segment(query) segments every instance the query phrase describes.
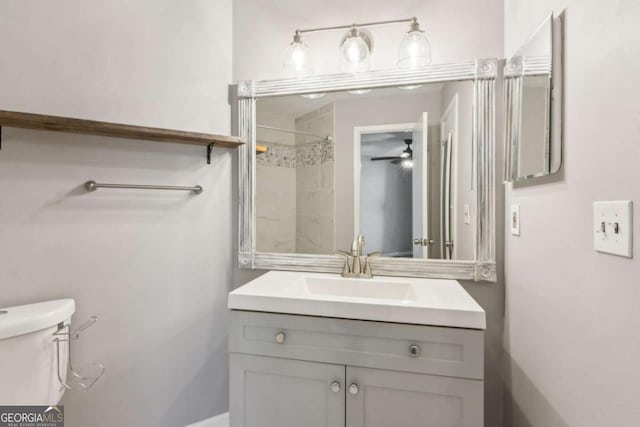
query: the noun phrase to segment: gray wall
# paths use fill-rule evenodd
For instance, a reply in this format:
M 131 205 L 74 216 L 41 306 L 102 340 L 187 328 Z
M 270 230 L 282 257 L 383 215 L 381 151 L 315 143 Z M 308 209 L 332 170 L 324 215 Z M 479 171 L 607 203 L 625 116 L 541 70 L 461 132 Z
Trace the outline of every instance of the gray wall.
M 371 161 L 371 157 L 389 157 L 396 156 L 404 150 L 406 146 L 402 140 L 394 139 L 377 141 L 361 141 L 361 193 L 360 197 L 361 231 L 366 238 L 366 244 L 370 252 L 379 251 L 385 256 L 411 256 L 412 248 L 412 168 L 405 168 L 388 160 Z
M 434 0 L 429 2 L 409 0 L 391 2 L 384 0 L 356 0 L 346 3 L 339 0 L 329 0 L 315 3 L 286 0 L 275 3 L 258 0 L 236 0 L 234 4 L 234 80 L 274 78 L 283 75 L 282 56 L 296 28 L 330 25 L 354 21 L 380 20 L 400 16 L 417 16 L 424 23 L 433 46 L 433 63 L 462 61 L 477 57 L 503 57 L 504 7 L 503 0 Z M 485 373 L 486 377 L 485 425 L 494 427 L 502 424 L 502 387 L 500 366 L 502 355 L 502 336 L 504 297 L 502 275 L 496 284 L 463 283 L 465 287 L 487 312 L 486 355 Z M 337 72 L 337 41 L 340 33 L 327 32 L 309 36 L 308 40 L 316 58 L 316 73 Z M 372 66 L 377 69 L 395 67 L 399 28 L 395 26 L 375 28 L 375 49 L 372 59 Z M 239 271 L 234 278 L 237 286 L 262 273 L 258 271 Z M 502 185 L 498 184 L 498 204 L 497 225 L 502 223 Z M 499 271 L 502 267 L 502 232 L 498 234 Z M 498 149 L 496 165 L 500 165 L 500 149 Z M 497 182 L 501 182 L 501 175 L 497 175 Z M 340 242 L 336 241 L 336 247 L 341 247 Z
M 640 425 L 640 408 L 638 404 L 640 345 L 638 300 L 640 296 L 640 258 L 628 259 L 596 253 L 592 248 L 592 201 L 630 199 L 636 201 L 635 224 L 639 224 L 640 178 L 640 123 L 637 79 L 640 74 L 639 33 L 640 3 L 636 0 L 597 1 L 593 0 L 508 0 L 506 4 L 506 53 L 510 55 L 551 11 L 559 12 L 566 7 L 565 64 L 565 131 L 564 168 L 560 175 L 516 188 L 508 187 L 508 203 L 521 204 L 521 237 L 508 236 L 506 240 L 506 278 L 507 288 L 505 336 L 507 393 L 506 406 L 506 426 L 558 427 L 571 426 L 587 427 Z M 640 235 L 637 226 L 634 238 L 637 250 Z
M 95 313 L 100 319 L 77 344 L 74 355 L 79 365 L 95 360 L 107 366 L 105 375 L 89 392 L 67 392 L 64 400 L 68 427 L 101 426 L 181 426 L 227 410 L 226 303 L 235 258 L 231 249 L 237 236 L 231 225 L 235 220 L 234 151 L 217 147 L 210 166 L 206 164 L 204 147 L 105 138 L 4 128 L 0 164 L 0 307 L 66 297 L 77 299 L 76 323 Z M 229 133 L 227 86 L 231 81 L 231 1 L 112 0 L 107 2 L 22 0 L 0 2 L 0 108 L 197 131 Z M 202 185 L 206 191 L 196 198 L 183 193 L 158 193 L 102 190 L 88 195 L 80 186 L 88 179 L 110 182 Z

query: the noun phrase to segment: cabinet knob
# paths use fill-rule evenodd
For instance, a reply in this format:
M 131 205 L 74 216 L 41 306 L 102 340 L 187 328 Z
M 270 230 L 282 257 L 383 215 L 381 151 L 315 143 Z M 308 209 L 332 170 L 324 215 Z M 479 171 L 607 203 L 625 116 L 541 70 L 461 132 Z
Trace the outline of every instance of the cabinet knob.
M 414 344 L 409 346 L 409 353 L 411 357 L 418 357 L 420 354 L 420 348 L 419 346 Z
M 332 392 L 336 393 L 340 392 L 341 388 L 341 386 L 340 382 L 336 381 L 335 381 L 331 383 L 330 387 Z
M 359 391 L 359 387 L 356 383 L 352 383 L 349 387 L 349 393 L 353 395 L 357 395 Z
M 275 341 L 279 344 L 283 344 L 285 342 L 286 338 L 286 334 L 283 332 L 278 332 L 275 337 Z

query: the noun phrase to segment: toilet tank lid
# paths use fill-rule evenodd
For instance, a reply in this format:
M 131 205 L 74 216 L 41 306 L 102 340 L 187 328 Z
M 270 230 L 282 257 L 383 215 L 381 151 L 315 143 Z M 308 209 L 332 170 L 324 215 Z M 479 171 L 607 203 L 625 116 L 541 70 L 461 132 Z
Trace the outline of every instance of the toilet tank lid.
M 33 332 L 51 327 L 71 317 L 75 310 L 75 302 L 72 298 L 55 300 L 25 305 L 5 308 L 0 308 L 0 339 L 5 339 Z

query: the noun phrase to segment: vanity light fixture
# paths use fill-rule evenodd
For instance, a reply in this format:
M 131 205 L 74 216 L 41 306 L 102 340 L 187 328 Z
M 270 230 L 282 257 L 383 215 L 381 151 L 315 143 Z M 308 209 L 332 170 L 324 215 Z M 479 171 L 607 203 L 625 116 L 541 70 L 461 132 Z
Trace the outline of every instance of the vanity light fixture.
M 370 56 L 372 48 L 372 40 L 371 35 L 354 25 L 351 28 L 343 37 L 340 44 L 340 63 L 339 67 L 340 71 L 355 73 L 370 70 Z
M 426 36 L 424 31 L 420 29 L 417 19 L 413 18 L 411 22 L 410 30 L 405 35 L 400 45 L 397 64 L 399 68 L 406 68 L 411 69 L 426 66 L 431 63 L 431 48 L 430 43 Z
M 371 34 L 362 28 L 391 24 L 410 23 L 410 29 L 404 36 L 400 44 L 397 64 L 398 68 L 417 68 L 431 64 L 431 46 L 424 32 L 420 27 L 416 17 L 406 19 L 390 20 L 347 25 L 343 25 L 296 30 L 294 34 L 293 41 L 289 47 L 285 58 L 284 65 L 290 75 L 296 77 L 307 77 L 313 73 L 311 50 L 302 40 L 302 34 L 322 31 L 349 30 L 343 36 L 340 43 L 339 68 L 341 72 L 357 73 L 370 70 L 370 59 L 373 47 L 373 38 Z M 362 90 L 352 91 L 352 93 L 366 93 L 370 90 L 364 89 Z
M 309 76 L 313 74 L 313 70 L 311 58 L 311 50 L 302 40 L 300 32 L 296 31 L 293 37 L 293 40 L 287 50 L 284 63 L 284 68 L 291 74 L 290 77 L 296 77 L 300 78 Z

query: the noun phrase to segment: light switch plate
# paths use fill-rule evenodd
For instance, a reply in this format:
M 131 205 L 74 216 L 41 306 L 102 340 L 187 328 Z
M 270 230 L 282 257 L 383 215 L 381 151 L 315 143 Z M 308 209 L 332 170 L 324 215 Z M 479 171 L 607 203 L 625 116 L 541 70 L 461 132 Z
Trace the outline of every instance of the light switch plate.
M 607 202 L 593 202 L 593 219 L 594 249 L 599 252 L 632 258 L 633 219 L 632 206 L 632 201 L 609 201 Z
M 511 216 L 510 220 L 511 228 L 511 234 L 513 235 L 520 236 L 520 206 L 516 204 L 515 204 L 511 206 Z

